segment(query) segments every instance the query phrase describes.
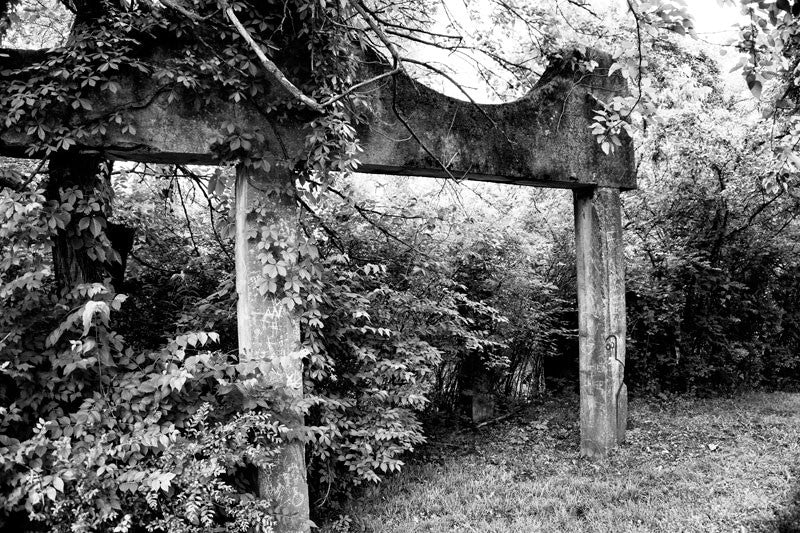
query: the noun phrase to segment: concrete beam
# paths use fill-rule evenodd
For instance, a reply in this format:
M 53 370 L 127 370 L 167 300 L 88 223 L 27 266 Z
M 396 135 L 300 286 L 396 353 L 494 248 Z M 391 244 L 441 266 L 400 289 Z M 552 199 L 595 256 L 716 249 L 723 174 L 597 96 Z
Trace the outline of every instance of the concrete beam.
M 627 92 L 624 81 L 617 76 L 605 76 L 612 60 L 603 54 L 592 52 L 590 57 L 601 65 L 592 73 L 575 70 L 574 57 L 553 63 L 527 95 L 517 101 L 496 105 L 476 105 L 443 95 L 405 76 L 398 76 L 394 87 L 392 82 L 383 83 L 372 102 L 372 113 L 359 133 L 365 149 L 363 161 L 369 172 L 377 173 L 443 177 L 550 187 L 571 188 L 593 185 L 631 189 L 636 187 L 632 142 L 626 137 L 622 148 L 609 157 L 602 152 L 590 130 L 596 98 L 607 99 Z M 422 142 L 410 137 L 409 127 Z M 439 163 L 447 165 L 446 172 Z
M 610 450 L 624 440 L 627 418 L 627 390 L 624 380 L 626 328 L 624 266 L 621 218 L 620 194 L 618 189 L 597 188 L 574 191 L 579 319 L 579 348 L 581 453 L 592 458 L 605 458 Z
M 236 252 L 236 284 L 238 296 L 237 311 L 240 362 L 251 362 L 260 372 L 260 386 L 278 388 L 296 397 L 302 396 L 302 361 L 298 354 L 300 342 L 300 323 L 281 302 L 268 294 L 262 295 L 259 290 L 264 281 L 263 266 L 258 256 L 266 251 L 257 247 L 258 241 L 251 237 L 266 226 L 275 229 L 288 246 L 296 245 L 298 226 L 298 211 L 293 197 L 294 177 L 286 170 L 273 170 L 271 174 L 256 173 L 240 168 L 237 173 L 236 190 Z M 276 504 L 281 522 L 275 528 L 276 533 L 306 533 L 309 529 L 309 506 L 303 442 L 294 441 L 284 445 L 273 468 L 259 470 L 259 495 Z M 303 424 L 302 419 L 282 419 L 289 428 Z
M 611 61 L 608 56 L 592 51 L 580 59 L 597 61 L 598 67 L 592 72 L 576 69 L 576 55 L 553 63 L 527 95 L 517 101 L 496 105 L 476 105 L 443 95 L 400 73 L 365 86 L 358 93 L 367 103 L 357 129 L 362 148 L 360 172 L 369 173 L 442 177 L 564 188 L 598 186 L 628 189 L 636 188 L 632 141 L 623 135 L 623 146 L 610 156 L 601 151 L 590 130 L 596 98 L 607 99 L 627 91 L 621 76 L 606 76 Z M 195 96 L 155 85 L 153 80 L 131 73 L 116 80 L 123 89 L 116 94 L 95 93 L 93 111 L 72 116 L 73 123 L 92 121 L 120 109 L 130 109 L 135 134 L 110 127 L 105 135 L 84 140 L 82 149 L 99 151 L 112 158 L 138 161 L 213 164 L 211 145 L 225 122 L 231 122 L 246 130 L 258 129 L 268 137 L 268 146 L 276 160 L 285 159 L 284 148 L 292 160 L 304 159 L 305 122 L 315 116 L 309 111 L 284 123 L 269 123 L 257 110 L 263 106 L 245 102 L 238 104 L 217 98 L 197 109 Z M 0 129 L 0 155 L 20 155 L 32 142 L 25 132 Z M 365 60 L 361 77 L 366 80 L 389 70 L 388 64 Z M 24 60 L 9 50 L 2 51 L 14 65 Z

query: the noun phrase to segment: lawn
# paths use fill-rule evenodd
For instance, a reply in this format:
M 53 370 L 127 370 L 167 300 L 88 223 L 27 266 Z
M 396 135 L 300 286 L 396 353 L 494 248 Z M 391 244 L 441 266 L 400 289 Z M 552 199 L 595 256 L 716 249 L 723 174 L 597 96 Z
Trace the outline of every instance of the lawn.
M 365 490 L 344 507 L 338 520 L 331 521 L 321 530 L 326 533 L 356 531 L 376 533 L 451 532 L 761 532 L 800 533 L 800 394 L 762 393 L 729 398 L 632 401 L 627 441 L 608 461 L 596 463 L 578 457 L 577 399 L 553 400 L 532 407 L 512 420 L 445 438 L 433 439 L 401 474 L 378 487 Z

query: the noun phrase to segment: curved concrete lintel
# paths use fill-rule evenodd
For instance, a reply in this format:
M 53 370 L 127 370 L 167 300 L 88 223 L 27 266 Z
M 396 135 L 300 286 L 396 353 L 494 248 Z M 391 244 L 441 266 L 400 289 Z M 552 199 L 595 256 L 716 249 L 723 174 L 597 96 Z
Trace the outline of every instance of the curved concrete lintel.
M 623 145 L 610 155 L 603 154 L 590 129 L 598 99 L 606 100 L 615 95 L 625 94 L 626 86 L 620 76 L 607 76 L 611 61 L 608 56 L 595 52 L 589 52 L 598 65 L 593 72 L 580 70 L 573 54 L 551 64 L 535 87 L 524 97 L 516 101 L 497 105 L 478 105 L 446 96 L 423 85 L 402 74 L 372 90 L 372 111 L 358 131 L 364 147 L 363 163 L 371 172 L 458 178 L 571 188 L 593 185 L 631 189 L 636 187 L 632 142 L 626 135 L 622 136 Z
M 364 172 L 441 177 L 569 188 L 601 186 L 629 189 L 636 188 L 632 142 L 623 134 L 623 145 L 610 155 L 603 154 L 589 128 L 598 100 L 626 92 L 624 81 L 618 76 L 607 76 L 610 58 L 593 51 L 585 59 L 592 59 L 599 65 L 591 72 L 577 68 L 576 52 L 552 64 L 529 94 L 517 101 L 496 105 L 477 105 L 444 95 L 400 73 L 361 88 L 361 96 L 368 102 L 358 132 L 363 152 L 359 157 Z M 284 159 L 284 148 L 291 159 L 304 159 L 305 130 L 301 120 L 271 126 L 251 104 L 238 104 L 218 99 L 197 110 L 192 97 L 170 95 L 170 91 L 156 85 L 133 75 L 117 79 L 123 89 L 115 95 L 97 95 L 92 108 L 95 117 L 135 104 L 131 114 L 136 133 L 123 133 L 110 127 L 106 134 L 85 140 L 83 148 L 102 151 L 116 159 L 169 163 L 214 163 L 211 147 L 224 122 L 233 122 L 244 130 L 260 129 L 268 138 L 276 159 Z M 22 156 L 31 140 L 25 133 L 8 130 L 0 132 L 0 155 Z M 363 80 L 389 70 L 389 65 L 372 63 L 364 68 Z M 14 51 L 5 50 L 9 62 L 16 63 Z

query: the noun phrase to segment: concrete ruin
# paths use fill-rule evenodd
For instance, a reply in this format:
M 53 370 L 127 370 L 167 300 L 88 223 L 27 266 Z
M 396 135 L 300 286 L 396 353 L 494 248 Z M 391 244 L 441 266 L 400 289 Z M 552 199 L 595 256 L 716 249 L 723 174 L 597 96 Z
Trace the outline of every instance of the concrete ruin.
M 528 94 L 517 101 L 500 105 L 475 105 L 440 94 L 400 72 L 360 88 L 360 92 L 370 105 L 358 132 L 363 150 L 359 172 L 488 181 L 531 186 L 573 189 L 574 196 L 578 281 L 580 356 L 580 401 L 581 454 L 601 459 L 624 438 L 628 402 L 624 379 L 626 328 L 620 192 L 636 188 L 632 141 L 622 134 L 622 146 L 609 156 L 602 152 L 590 129 L 598 99 L 606 100 L 627 90 L 620 76 L 607 76 L 610 58 L 589 52 L 589 57 L 570 55 L 552 65 Z M 87 139 L 75 150 L 111 159 L 154 163 L 215 164 L 211 146 L 224 122 L 233 123 L 244 131 L 261 130 L 276 161 L 303 157 L 305 133 L 299 123 L 268 124 L 250 103 L 236 104 L 220 99 L 198 111 L 188 96 L 171 94 L 147 78 L 118 79 L 121 89 L 115 96 L 93 102 L 92 109 L 73 120 L 89 120 L 120 109 L 128 109 L 135 131 L 110 128 L 103 134 Z M 291 356 L 300 340 L 299 323 L 280 304 L 260 295 L 253 285 L 259 269 L 254 243 L 247 238 L 249 226 L 248 207 L 255 202 L 270 202 L 274 207 L 271 217 L 290 235 L 297 229 L 297 210 L 289 195 L 264 192 L 293 188 L 293 176 L 274 167 L 270 173 L 239 170 L 236 189 L 236 269 L 240 350 L 243 356 L 267 362 L 276 375 L 294 383 L 296 394 L 302 394 L 302 361 Z M 281 527 L 282 532 L 306 531 L 309 509 L 302 444 L 287 445 L 280 468 L 264 474 L 259 485 L 262 497 L 275 498 L 296 520 Z M 0 156 L 23 157 L 32 141 L 24 131 L 7 130 L 0 132 Z M 47 56 L 47 52 L 4 51 L 7 64 L 30 62 Z M 371 64 L 364 73 L 364 80 L 391 69 L 389 65 Z M 592 71 L 576 68 L 576 59 L 592 59 L 599 65 Z

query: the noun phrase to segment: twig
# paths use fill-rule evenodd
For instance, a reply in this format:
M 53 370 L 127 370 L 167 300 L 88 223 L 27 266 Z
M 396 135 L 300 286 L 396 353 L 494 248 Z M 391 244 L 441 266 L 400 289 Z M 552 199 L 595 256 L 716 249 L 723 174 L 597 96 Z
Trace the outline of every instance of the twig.
M 47 161 L 47 158 L 43 158 L 39 163 L 36 168 L 32 171 L 24 182 L 18 183 L 10 179 L 0 177 L 0 188 L 8 188 L 16 192 L 22 192 L 35 178 L 37 174 L 39 174 L 44 165 Z
M 401 57 L 394 45 L 384 32 L 368 14 L 367 11 L 360 2 L 356 1 L 350 3 L 354 8 L 362 17 L 376 34 L 381 41 L 387 48 L 392 56 L 394 61 L 394 67 L 404 70 L 402 63 L 407 62 L 418 64 L 435 72 L 444 77 L 454 85 L 484 116 L 492 125 L 496 129 L 503 133 L 509 143 L 514 144 L 497 125 L 496 123 L 476 101 L 465 91 L 463 87 L 450 76 L 441 70 L 433 66 L 426 62 L 416 60 L 406 57 Z M 395 113 L 404 124 L 411 134 L 419 141 L 419 139 L 409 127 L 407 123 L 401 118 L 395 108 Z M 433 157 L 438 160 L 423 144 L 423 148 Z M 445 168 L 452 178 L 452 174 Z M 395 85 L 395 95 L 396 93 L 396 83 Z
M 191 225 L 190 219 L 181 190 L 180 183 L 180 179 L 176 176 L 175 182 L 177 187 L 177 191 L 180 199 L 183 211 L 185 216 L 187 228 L 189 232 L 191 241 L 193 245 L 194 252 L 197 257 L 201 255 L 198 248 L 193 231 Z
M 635 21 L 637 38 L 638 60 L 637 92 L 638 92 L 637 100 L 631 108 L 631 112 L 628 113 L 628 116 L 639 103 L 642 98 L 642 76 L 643 56 L 642 47 L 641 26 L 641 22 L 639 14 L 635 10 L 630 0 L 627 0 L 627 5 L 633 16 Z
M 167 274 L 173 274 L 173 271 L 151 263 L 138 257 L 132 249 L 127 255 L 132 258 L 139 263 L 144 266 L 154 270 L 160 271 Z
M 44 166 L 47 161 L 47 158 L 43 158 L 38 164 L 36 168 L 32 171 L 24 183 L 21 184 L 18 189 L 20 191 L 24 190 L 29 185 Z
M 428 35 L 441 38 L 461 41 L 464 38 L 460 35 L 454 34 L 443 34 L 434 32 L 420 28 L 410 28 L 407 26 L 395 23 L 380 17 L 375 11 L 368 8 L 362 4 L 361 7 L 366 11 L 377 21 L 387 27 L 400 29 Z
M 328 226 L 319 214 L 315 212 L 313 208 L 298 195 L 295 195 L 295 200 L 308 212 L 315 218 L 322 228 L 329 236 L 336 247 L 342 254 L 346 254 L 346 250 L 338 233 L 333 229 Z
M 203 17 L 194 12 L 187 9 L 175 2 L 171 0 L 159 0 L 160 3 L 165 6 L 178 12 L 188 18 L 194 22 L 203 22 L 209 19 L 212 15 L 206 16 L 208 17 Z
M 397 108 L 396 104 L 397 102 L 397 85 L 396 80 L 393 85 L 392 108 L 395 115 L 425 152 L 445 171 L 450 178 L 457 182 L 459 181 L 446 166 L 421 139 L 401 114 Z
M 403 71 L 402 67 L 397 67 L 392 70 L 373 77 L 369 79 L 356 84 L 352 86 L 342 93 L 327 100 L 320 105 L 324 107 L 332 104 L 348 95 L 359 88 L 387 77 L 393 76 Z
M 342 192 L 331 186 L 328 186 L 327 190 L 329 190 L 340 198 L 358 212 L 358 213 L 368 224 L 391 240 L 395 241 L 409 249 L 425 257 L 429 257 L 429 255 L 423 252 L 410 243 L 395 235 L 380 224 L 368 216 L 369 209 L 358 204 Z
M 225 246 L 216 228 L 214 217 L 214 208 L 211 199 L 204 189 L 199 177 L 189 169 L 183 165 L 177 165 L 177 167 L 193 180 L 198 185 L 208 204 L 211 226 L 215 239 L 219 246 L 230 262 L 234 262 L 234 259 Z
M 567 0 L 567 2 L 573 5 L 582 9 L 583 9 L 596 18 L 600 18 L 599 17 L 594 11 L 592 11 L 586 3 L 577 1 L 578 0 Z
M 394 68 L 402 68 L 402 59 L 395 46 L 372 17 L 358 0 L 349 2 L 351 5 L 359 14 L 375 33 L 382 43 L 386 46 L 394 61 Z
M 504 415 L 485 421 L 475 425 L 473 429 L 479 429 L 489 425 L 503 421 L 516 415 L 520 413 L 525 407 L 521 407 Z

